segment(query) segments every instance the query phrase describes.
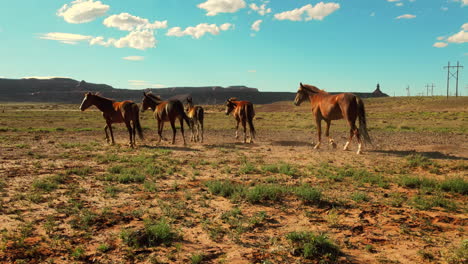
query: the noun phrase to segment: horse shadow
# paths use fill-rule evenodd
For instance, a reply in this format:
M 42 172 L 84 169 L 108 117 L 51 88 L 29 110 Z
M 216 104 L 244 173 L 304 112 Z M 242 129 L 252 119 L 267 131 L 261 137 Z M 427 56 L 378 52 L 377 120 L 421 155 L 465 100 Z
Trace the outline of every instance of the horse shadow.
M 368 152 L 380 153 L 384 154 L 388 154 L 402 157 L 414 154 L 419 154 L 425 157 L 435 159 L 459 160 L 464 160 L 464 161 L 468 160 L 468 158 L 464 157 L 454 156 L 449 154 L 445 154 L 440 152 L 435 151 L 433 152 L 420 152 L 412 150 L 405 151 L 389 150 L 369 150 Z
M 228 143 L 212 144 L 208 144 L 204 145 L 205 148 L 210 149 L 222 148 L 233 149 L 246 149 L 250 146 L 254 146 L 256 144 L 251 144 L 239 142 L 235 142 L 233 143 Z
M 141 147 L 149 149 L 167 150 L 182 151 L 196 152 L 200 151 L 200 150 L 192 148 L 186 146 L 182 147 L 176 146 L 162 146 L 154 145 L 156 146 L 148 145 L 142 145 Z
M 275 146 L 311 146 L 313 145 L 309 142 L 301 141 L 293 141 L 281 140 L 279 141 L 272 141 L 271 144 Z

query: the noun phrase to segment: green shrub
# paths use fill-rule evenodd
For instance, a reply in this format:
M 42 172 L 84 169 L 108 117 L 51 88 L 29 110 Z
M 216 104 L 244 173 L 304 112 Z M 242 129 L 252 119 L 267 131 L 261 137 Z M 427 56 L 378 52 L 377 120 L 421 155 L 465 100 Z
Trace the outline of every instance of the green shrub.
M 293 232 L 286 235 L 286 238 L 291 241 L 294 251 L 293 250 L 294 255 L 299 255 L 306 259 L 308 259 L 320 261 L 320 263 L 335 263 L 338 257 L 341 253 L 338 247 L 331 241 L 330 241 L 326 235 L 322 234 L 317 235 L 311 232 Z
M 244 189 L 242 185 L 228 181 L 223 181 L 216 180 L 212 181 L 209 181 L 205 183 L 209 190 L 212 194 L 219 195 L 228 198 L 230 198 L 236 194 L 243 193 Z
M 276 201 L 280 199 L 287 191 L 285 187 L 277 185 L 258 185 L 252 188 L 251 188 L 246 191 L 245 196 L 246 200 L 252 203 L 258 203 L 264 201 Z
M 448 191 L 462 194 L 463 195 L 467 195 L 468 193 L 468 182 L 466 181 L 462 178 L 453 178 L 455 179 L 450 179 L 442 181 L 440 184 L 440 188 L 445 191 Z
M 157 246 L 161 244 L 169 244 L 176 239 L 177 235 L 172 229 L 172 228 L 163 218 L 157 222 L 149 221 L 145 221 L 145 227 L 140 230 L 126 230 L 122 231 L 121 236 L 122 239 L 128 246 L 137 248 Z
M 318 190 L 310 186 L 306 185 L 301 185 L 303 186 L 297 187 L 294 190 L 294 194 L 300 198 L 302 200 L 307 203 L 316 203 L 320 202 L 322 197 L 322 193 Z

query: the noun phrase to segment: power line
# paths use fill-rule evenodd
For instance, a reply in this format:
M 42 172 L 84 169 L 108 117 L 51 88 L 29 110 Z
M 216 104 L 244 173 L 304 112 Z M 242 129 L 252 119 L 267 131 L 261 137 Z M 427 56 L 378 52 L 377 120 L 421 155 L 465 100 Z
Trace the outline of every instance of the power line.
M 447 66 L 444 66 L 444 69 L 447 69 L 447 99 L 449 95 L 450 78 L 455 78 L 456 80 L 456 92 L 455 94 L 457 98 L 458 96 L 458 85 L 459 69 L 464 67 L 458 64 L 460 63 L 457 60 L 457 65 L 455 66 L 450 66 L 450 62 L 449 61 Z M 456 72 L 452 72 L 451 69 L 456 69 Z

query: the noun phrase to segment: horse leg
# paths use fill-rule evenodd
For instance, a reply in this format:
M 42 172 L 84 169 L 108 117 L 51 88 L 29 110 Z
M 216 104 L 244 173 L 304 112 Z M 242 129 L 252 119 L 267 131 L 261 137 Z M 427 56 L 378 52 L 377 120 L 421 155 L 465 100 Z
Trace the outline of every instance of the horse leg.
M 133 144 L 135 147 L 136 143 L 136 122 L 133 120 L 132 122 L 133 126 L 132 130 L 133 140 Z
M 333 139 L 329 136 L 329 129 L 331 124 L 331 120 L 325 120 L 326 124 L 326 129 L 325 134 L 328 139 L 330 145 L 335 149 L 337 146 Z
M 200 142 L 200 124 L 199 120 L 197 120 L 195 126 L 196 124 L 196 141 L 199 142 Z
M 194 130 L 194 124 L 192 119 L 190 119 L 191 129 L 190 127 L 191 134 L 190 141 L 193 142 L 195 141 Z
M 321 119 L 317 119 L 316 122 L 317 130 L 318 138 L 318 142 L 314 147 L 314 149 L 319 149 L 321 144 Z
M 176 129 L 175 126 L 175 120 L 171 120 L 170 123 L 172 128 L 173 134 L 172 143 L 174 146 L 175 142 Z
M 114 145 L 115 143 L 114 139 L 112 125 L 111 125 L 112 123 L 111 122 L 107 122 L 107 126 L 109 129 L 111 137 L 111 145 Z
M 358 143 L 358 149 L 356 153 L 356 154 L 360 154 L 363 152 L 361 151 L 362 143 L 361 138 L 359 133 L 359 129 L 355 126 L 354 125 L 355 129 L 354 127 L 354 133 L 357 139 Z
M 201 130 L 201 143 L 203 143 L 204 139 L 204 130 L 203 121 L 199 121 L 199 125 Z
M 132 147 L 133 147 L 133 143 L 132 132 L 133 134 L 132 130 L 134 129 L 132 129 L 130 121 L 126 121 L 128 122 L 125 122 L 125 124 L 127 128 L 129 135 L 129 146 Z
M 248 142 L 246 140 L 247 136 L 246 132 L 247 128 L 246 120 L 244 118 L 242 121 L 242 124 L 244 132 L 244 143 Z
M 350 142 L 351 144 L 352 138 L 353 138 L 355 129 L 356 129 L 355 124 L 352 124 L 354 123 L 348 121 L 348 123 L 350 127 L 349 138 L 344 147 L 343 150 L 345 150 L 345 151 L 349 149 L 349 147 L 348 149 Z
M 239 138 L 238 134 L 238 130 L 240 121 L 240 119 L 236 117 L 237 124 L 236 125 L 236 131 L 235 138 L 238 139 Z
M 109 143 L 110 142 L 108 133 L 107 129 L 108 131 L 108 126 L 106 123 L 106 127 L 105 125 L 104 129 L 106 136 L 106 142 Z
M 158 143 L 160 143 L 162 139 L 162 132 L 164 124 L 164 122 L 160 120 L 158 120 L 158 134 L 159 136 Z
M 184 144 L 185 146 L 186 144 L 184 133 L 184 127 L 183 120 L 184 122 L 183 118 L 180 118 L 180 122 L 181 132 Z

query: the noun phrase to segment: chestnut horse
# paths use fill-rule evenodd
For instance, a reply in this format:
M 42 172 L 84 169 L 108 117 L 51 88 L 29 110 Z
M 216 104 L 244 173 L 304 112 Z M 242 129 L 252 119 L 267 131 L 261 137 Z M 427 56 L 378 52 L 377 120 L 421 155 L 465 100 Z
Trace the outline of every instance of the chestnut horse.
M 326 127 L 325 134 L 329 141 L 330 145 L 336 148 L 334 141 L 329 135 L 329 129 L 332 120 L 346 119 L 350 127 L 349 138 L 344 147 L 344 150 L 348 150 L 349 145 L 354 135 L 356 136 L 358 143 L 357 155 L 361 153 L 361 144 L 362 146 L 361 135 L 366 143 L 371 143 L 371 140 L 368 134 L 366 123 L 365 110 L 363 101 L 356 95 L 349 93 L 344 93 L 333 95 L 314 86 L 300 83 L 300 85 L 295 98 L 294 103 L 297 107 L 304 101 L 309 100 L 311 104 L 313 114 L 316 122 L 318 135 L 318 142 L 313 149 L 319 149 L 321 142 L 321 122 L 323 119 L 326 123 Z M 356 127 L 355 122 L 358 117 L 359 119 L 359 128 Z
M 191 123 L 191 141 L 195 142 L 199 141 L 203 144 L 204 132 L 204 123 L 203 125 L 204 117 L 204 109 L 200 106 L 194 106 L 193 104 L 192 97 L 187 97 L 186 111 Z M 200 130 L 201 132 L 201 138 L 200 135 Z M 196 134 L 195 132 L 196 129 Z
M 142 104 L 142 112 L 150 108 L 154 111 L 154 116 L 158 123 L 158 132 L 159 138 L 158 142 L 161 142 L 162 138 L 162 133 L 164 126 L 164 122 L 170 122 L 172 129 L 173 133 L 172 144 L 175 144 L 175 137 L 176 133 L 175 120 L 178 118 L 180 122 L 181 131 L 184 143 L 184 146 L 186 143 L 184 133 L 184 128 L 183 123 L 184 119 L 189 127 L 191 127 L 189 118 L 187 116 L 184 111 L 183 104 L 178 100 L 164 101 L 158 96 L 156 96 L 149 92 L 148 93 L 144 92 L 144 96 Z
M 137 104 L 131 101 L 115 102 L 117 101 L 102 97 L 95 93 L 88 92 L 85 95 L 79 110 L 83 111 L 93 105 L 103 112 L 103 116 L 106 121 L 106 125 L 104 129 L 106 134 L 106 140 L 109 144 L 109 138 L 107 130 L 109 129 L 111 137 L 111 143 L 115 144 L 112 127 L 112 123 L 120 123 L 124 122 L 128 130 L 130 140 L 129 145 L 134 148 L 135 145 L 136 131 L 141 139 L 143 139 L 143 132 L 139 120 L 139 108 Z
M 247 129 L 245 124 L 249 123 L 250 137 L 249 143 L 253 143 L 253 139 L 255 138 L 255 129 L 253 124 L 253 120 L 255 113 L 252 102 L 246 101 L 238 101 L 237 98 L 231 98 L 226 101 L 226 110 L 225 112 L 227 116 L 231 113 L 231 111 L 237 122 L 236 127 L 236 140 L 238 137 L 238 129 L 241 122 L 244 129 L 244 143 L 246 143 L 247 134 L 246 131 Z

